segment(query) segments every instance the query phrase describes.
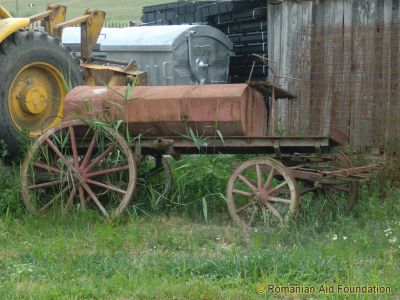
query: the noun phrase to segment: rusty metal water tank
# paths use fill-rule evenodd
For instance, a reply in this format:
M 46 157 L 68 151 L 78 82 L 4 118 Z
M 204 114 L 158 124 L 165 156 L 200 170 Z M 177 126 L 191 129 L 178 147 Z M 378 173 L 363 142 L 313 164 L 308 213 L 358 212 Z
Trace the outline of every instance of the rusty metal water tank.
M 230 56 L 233 47 L 232 43 L 224 33 L 214 27 L 203 25 L 173 25 L 171 26 L 145 26 L 121 28 L 103 28 L 98 43 L 98 49 L 99 53 L 111 59 L 126 61 L 136 61 L 140 69 L 148 72 L 149 85 L 179 85 L 228 83 Z M 80 28 L 66 28 L 63 34 L 63 42 L 67 45 L 76 45 L 80 40 Z
M 170 86 L 138 86 L 129 91 L 128 87 L 105 87 L 79 86 L 69 92 L 64 101 L 64 119 L 101 119 L 106 114 L 108 119 L 115 120 L 124 120 L 128 125 L 131 136 L 141 135 L 154 137 L 177 136 L 188 135 L 188 127 L 201 136 L 216 136 L 217 129 L 225 136 L 265 136 L 267 132 L 267 111 L 262 94 L 246 84 L 222 84 L 224 85 Z

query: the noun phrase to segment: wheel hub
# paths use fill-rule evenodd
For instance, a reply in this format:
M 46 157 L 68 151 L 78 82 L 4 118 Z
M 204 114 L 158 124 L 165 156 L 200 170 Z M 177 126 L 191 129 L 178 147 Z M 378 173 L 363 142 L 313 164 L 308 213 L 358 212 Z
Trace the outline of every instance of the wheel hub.
M 80 185 L 81 187 L 82 181 L 82 176 L 79 171 L 74 168 L 72 175 L 72 177 L 71 175 L 74 184 L 79 187 Z
M 28 85 L 21 91 L 21 95 L 18 97 L 21 108 L 24 112 L 33 115 L 37 115 L 43 112 L 47 108 L 48 104 L 48 98 L 46 90 L 43 87 L 34 85 L 35 86 Z
M 35 62 L 31 64 L 24 66 L 15 76 L 10 86 L 8 96 L 8 107 L 10 115 L 16 129 L 31 137 L 39 136 L 46 129 L 52 127 L 59 122 L 62 116 L 63 102 L 66 92 L 65 83 L 61 72 L 53 65 L 43 62 Z
M 255 194 L 256 199 L 261 202 L 269 202 L 269 198 L 274 195 L 271 193 L 270 189 L 258 189 L 258 190 Z

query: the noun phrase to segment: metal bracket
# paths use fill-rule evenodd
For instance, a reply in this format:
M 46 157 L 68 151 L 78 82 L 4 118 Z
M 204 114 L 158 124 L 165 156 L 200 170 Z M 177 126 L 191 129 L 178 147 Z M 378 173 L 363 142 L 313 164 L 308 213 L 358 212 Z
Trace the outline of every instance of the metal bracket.
M 275 139 L 274 142 L 274 151 L 277 156 L 281 156 L 282 155 L 280 147 L 280 141 L 277 139 Z
M 174 142 L 175 141 L 171 139 L 167 139 L 157 138 L 150 146 L 150 148 L 164 153 L 168 155 L 170 155 L 176 160 L 180 160 L 181 155 L 179 152 L 175 151 L 173 146 Z
M 54 36 L 55 36 L 55 29 L 56 25 L 65 21 L 66 13 L 66 6 L 62 5 L 54 4 L 49 4 L 46 11 L 32 16 L 30 18 L 30 23 L 33 23 L 38 21 L 43 20 L 43 23 L 44 29 L 49 35 Z
M 91 9 L 87 9 L 84 15 L 62 23 L 57 24 L 54 29 L 54 33 L 55 37 L 61 38 L 63 29 L 69 27 L 77 25 L 81 25 L 81 57 L 84 62 L 87 63 L 91 62 L 93 54 L 93 46 L 97 43 L 105 18 L 105 12 L 100 10 Z
M 142 156 L 142 150 L 141 152 L 142 148 L 140 142 L 140 140 L 135 146 L 134 155 L 135 161 L 138 162 L 141 160 Z
M 320 155 L 322 153 L 321 146 L 321 141 L 319 140 L 315 140 L 315 150 L 316 154 Z
M 11 18 L 12 18 L 12 16 L 1 4 L 0 6 L 0 19 Z

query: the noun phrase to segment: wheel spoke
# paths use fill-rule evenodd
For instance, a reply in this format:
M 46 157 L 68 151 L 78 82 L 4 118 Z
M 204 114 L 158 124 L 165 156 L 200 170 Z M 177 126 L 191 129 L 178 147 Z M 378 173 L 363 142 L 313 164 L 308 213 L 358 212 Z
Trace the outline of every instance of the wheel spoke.
M 92 139 L 90 143 L 86 153 L 80 167 L 81 170 L 85 169 L 87 164 L 88 163 L 91 156 L 93 152 L 96 140 L 96 134 L 94 134 Z
M 79 167 L 79 161 L 77 149 L 75 134 L 74 128 L 73 126 L 69 126 L 70 136 L 72 150 L 73 156 L 74 165 L 77 170 Z
M 82 185 L 83 187 L 95 203 L 103 214 L 108 218 L 111 216 L 109 214 L 104 207 L 100 202 L 94 193 L 86 183 L 83 183 Z
M 261 209 L 261 213 L 264 226 L 267 226 L 268 225 L 269 215 L 270 217 L 270 212 L 268 208 L 266 207 L 262 207 Z
M 95 185 L 103 188 L 124 194 L 126 194 L 126 191 L 112 185 L 109 185 L 99 182 L 89 179 L 86 180 L 87 183 Z
M 76 189 L 74 188 L 71 192 L 67 201 L 65 208 L 67 210 L 72 206 L 74 198 L 75 198 L 76 194 Z
M 273 197 L 268 197 L 268 201 L 277 202 L 286 203 L 290 204 L 291 202 L 291 200 L 281 198 Z
M 351 191 L 349 190 L 351 189 L 337 186 L 331 186 L 330 189 L 336 190 L 342 192 L 348 193 Z
M 40 209 L 41 213 L 42 212 L 47 209 L 50 205 L 52 205 L 53 202 L 62 195 L 69 189 L 69 186 L 66 186 L 65 188 L 50 200 L 45 206 Z
M 273 214 L 282 222 L 283 222 L 283 218 L 282 217 L 272 204 L 271 204 L 267 202 L 265 203 L 268 209 L 270 209 Z
M 243 191 L 241 190 L 233 189 L 232 191 L 233 193 L 242 195 L 247 197 L 251 197 L 252 194 L 248 192 Z
M 64 163 L 67 167 L 71 168 L 73 166 L 70 163 L 60 151 L 56 145 L 47 137 L 45 140 L 56 154 Z
M 257 188 L 244 176 L 240 174 L 239 176 L 238 176 L 240 180 L 248 186 L 253 192 L 257 192 Z
M 51 186 L 59 184 L 64 182 L 64 180 L 58 179 L 60 180 L 56 180 L 52 181 L 39 184 L 28 186 L 28 188 L 29 190 L 42 188 Z
M 259 164 L 256 164 L 257 181 L 257 186 L 260 190 L 263 186 L 262 185 L 262 177 L 261 170 Z
M 272 181 L 273 178 L 275 173 L 275 169 L 273 168 L 271 168 L 271 170 L 266 181 L 265 186 L 264 184 L 264 189 L 270 188 L 268 187 L 271 185 Z
M 94 160 L 89 166 L 85 168 L 86 173 L 87 172 L 97 165 L 100 161 L 106 157 L 115 147 L 115 144 L 110 144 L 107 149 Z
M 81 185 L 78 189 L 79 193 L 80 203 L 83 208 L 86 208 L 86 200 L 84 195 L 84 191 Z
M 333 202 L 339 207 L 341 207 L 341 205 L 340 205 L 338 200 L 337 199 L 329 190 L 325 189 L 324 192 L 332 202 Z
M 36 162 L 35 164 L 34 162 L 34 166 L 38 168 L 46 170 L 51 173 L 56 173 L 61 174 L 62 172 L 61 170 L 44 164 Z
M 253 202 L 250 202 L 246 204 L 236 210 L 236 213 L 240 213 L 241 212 L 252 205 L 253 205 Z
M 127 165 L 123 166 L 122 166 L 114 168 L 103 170 L 95 172 L 89 173 L 85 176 L 89 177 L 95 177 L 108 174 L 114 173 L 122 171 L 129 170 L 129 166 Z
M 251 226 L 254 221 L 256 213 L 257 215 L 258 208 L 256 205 L 254 208 L 254 210 L 247 225 L 248 227 L 252 227 Z
M 285 180 L 284 182 L 275 187 L 271 190 L 270 189 L 269 193 L 272 194 L 279 190 L 286 185 L 287 185 L 287 183 Z

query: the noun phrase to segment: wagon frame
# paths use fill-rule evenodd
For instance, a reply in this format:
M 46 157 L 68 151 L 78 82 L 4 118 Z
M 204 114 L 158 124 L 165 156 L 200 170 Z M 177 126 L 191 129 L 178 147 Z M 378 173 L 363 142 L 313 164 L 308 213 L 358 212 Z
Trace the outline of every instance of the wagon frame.
M 163 155 L 169 155 L 177 159 L 183 154 L 253 154 L 272 155 L 272 157 L 257 157 L 241 164 L 234 172 L 228 183 L 226 198 L 229 213 L 235 223 L 242 228 L 247 230 L 255 226 L 283 223 L 296 214 L 299 206 L 299 197 L 309 192 L 323 191 L 336 204 L 348 212 L 355 204 L 360 183 L 369 180 L 371 172 L 377 165 L 354 167 L 349 159 L 339 149 L 347 141 L 347 137 L 333 128 L 330 136 L 274 136 L 275 121 L 272 117 L 272 133 L 268 136 L 207 136 L 199 143 L 185 136 L 141 137 L 129 142 L 116 130 L 111 128 L 104 129 L 108 136 L 112 137 L 98 154 L 92 154 L 102 147 L 97 139 L 95 130 L 91 135 L 81 129 L 91 130 L 89 125 L 79 120 L 65 121 L 45 133 L 35 142 L 28 152 L 22 167 L 22 192 L 24 201 L 28 209 L 34 213 L 43 213 L 61 198 L 63 193 L 69 195 L 63 201 L 62 209 L 70 209 L 77 197 L 82 208 L 91 202 L 108 218 L 117 217 L 124 211 L 134 196 L 138 174 L 137 165 L 144 157 L 151 156 L 155 157 L 155 166 L 149 173 L 158 173 L 164 170 L 166 175 L 164 191 L 170 192 L 172 185 L 172 176 L 169 165 L 163 159 Z M 295 97 L 271 82 L 254 82 L 249 81 L 248 85 L 255 89 L 272 95 L 272 102 L 269 114 L 274 115 L 275 99 Z M 60 192 L 54 193 L 41 207 L 36 207 L 31 194 L 41 189 L 48 189 L 69 182 Z M 93 187 L 105 190 L 101 193 L 119 194 L 120 200 L 107 209 L 95 192 Z M 114 150 L 118 156 L 124 156 L 124 164 L 120 166 L 100 168 L 94 171 Z M 98 181 L 96 179 L 120 173 L 127 183 L 124 189 L 111 184 L 106 180 Z M 54 178 L 38 184 L 31 182 L 29 172 L 36 173 L 40 171 L 63 178 Z M 63 154 L 63 149 L 57 149 L 53 136 L 64 130 L 69 156 Z M 42 146 L 53 153 L 53 161 L 46 165 L 43 160 L 38 160 L 35 154 Z M 337 199 L 332 191 L 344 192 L 346 199 Z M 164 200 L 169 196 L 162 191 L 161 196 Z

